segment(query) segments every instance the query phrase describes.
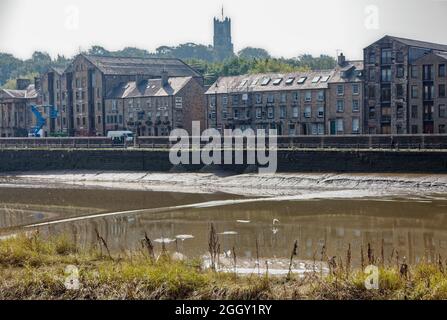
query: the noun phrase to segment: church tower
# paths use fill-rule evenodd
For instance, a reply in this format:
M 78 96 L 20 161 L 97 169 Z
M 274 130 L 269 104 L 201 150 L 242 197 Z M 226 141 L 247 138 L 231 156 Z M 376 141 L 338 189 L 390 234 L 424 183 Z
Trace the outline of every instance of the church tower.
M 214 18 L 214 51 L 218 60 L 223 60 L 230 57 L 234 55 L 234 51 L 231 36 L 231 19 L 227 17 L 224 17 L 224 12 L 222 7 L 222 19 Z

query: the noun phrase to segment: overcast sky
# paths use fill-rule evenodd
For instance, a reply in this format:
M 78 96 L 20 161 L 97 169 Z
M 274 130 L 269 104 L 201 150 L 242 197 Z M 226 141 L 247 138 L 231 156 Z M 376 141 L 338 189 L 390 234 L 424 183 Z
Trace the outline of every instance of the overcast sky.
M 341 50 L 351 59 L 362 58 L 362 48 L 386 34 L 447 44 L 447 0 L 220 0 L 106 0 L 0 0 L 0 51 L 11 53 L 21 58 L 29 58 L 34 50 L 46 51 L 55 57 L 58 53 L 70 56 L 94 44 L 101 45 L 110 50 L 120 49 L 126 46 L 134 46 L 152 51 L 160 45 L 174 45 L 186 42 L 212 44 L 212 17 L 220 15 L 222 3 L 226 14 L 232 18 L 233 41 L 236 51 L 248 46 L 263 47 L 275 56 L 293 57 L 303 53 L 336 55 L 337 50 Z

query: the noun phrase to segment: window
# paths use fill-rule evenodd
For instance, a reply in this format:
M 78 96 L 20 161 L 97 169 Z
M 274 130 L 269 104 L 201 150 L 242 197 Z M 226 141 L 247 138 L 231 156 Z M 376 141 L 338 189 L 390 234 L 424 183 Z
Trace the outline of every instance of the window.
M 438 94 L 439 98 L 445 98 L 446 96 L 446 88 L 445 84 L 439 84 L 438 89 Z
M 278 85 L 282 82 L 283 79 L 282 78 L 278 78 L 273 81 L 273 85 L 277 86 Z
M 336 120 L 337 130 L 338 133 L 343 133 L 344 129 L 344 123 L 343 119 L 340 118 Z
M 337 85 L 337 95 L 339 96 L 343 96 L 344 94 L 344 85 Z
M 445 134 L 446 132 L 446 126 L 444 125 L 439 125 L 439 134 Z
M 415 85 L 414 84 L 411 88 L 411 98 L 416 99 L 418 98 L 418 87 Z
M 293 101 L 299 101 L 299 93 L 300 92 L 297 91 L 293 92 L 292 97 L 293 95 Z
M 225 94 L 222 98 L 222 104 L 224 105 L 228 105 L 228 96 L 226 95 Z
M 337 100 L 337 104 L 336 109 L 337 107 L 336 111 L 339 113 L 345 112 L 344 111 L 344 100 Z
M 324 99 L 325 95 L 323 90 L 319 90 L 321 91 L 318 91 L 317 98 L 318 101 L 324 101 Z
M 423 88 L 423 99 L 426 100 L 433 100 L 434 96 L 434 86 L 432 85 L 424 85 Z
M 418 66 L 412 65 L 411 68 L 411 76 L 413 79 L 417 79 L 418 77 Z
M 271 78 L 267 77 L 263 79 L 261 83 L 261 86 L 265 86 L 269 84 L 271 80 Z
M 381 69 L 381 81 L 384 82 L 391 82 L 391 68 L 389 67 L 385 67 Z
M 440 105 L 439 106 L 439 117 L 441 118 L 445 118 L 447 115 L 446 110 L 447 112 L 446 107 L 446 105 L 442 104 Z
M 388 48 L 384 49 L 382 49 L 381 54 L 381 63 L 384 64 L 391 64 L 392 62 L 392 50 Z
M 296 131 L 296 129 L 294 128 L 296 128 L 295 124 L 289 124 L 289 133 L 287 133 L 291 136 L 295 135 Z
M 403 85 L 399 84 L 396 84 L 396 94 L 397 98 L 403 98 Z
M 368 89 L 368 98 L 371 99 L 375 99 L 375 86 L 369 86 Z
M 381 88 L 381 102 L 391 102 L 391 87 L 387 86 Z
M 97 116 L 97 123 L 100 124 L 101 124 L 101 116 Z
M 286 106 L 281 106 L 280 109 L 280 118 L 282 119 L 286 118 L 287 112 L 287 110 Z
M 396 66 L 396 77 L 399 78 L 403 78 L 404 76 L 404 69 L 403 65 L 400 65 Z
M 359 118 L 352 118 L 352 133 L 359 133 L 360 130 L 359 125 L 360 123 Z
M 324 116 L 324 108 L 323 106 L 319 106 L 317 110 L 317 117 L 319 118 L 323 118 Z
M 239 103 L 239 95 L 233 95 L 232 98 L 232 104 L 234 105 L 238 105 Z
M 352 112 L 359 112 L 360 110 L 360 101 L 358 99 L 354 99 L 352 102 Z
M 310 102 L 312 99 L 312 92 L 310 91 L 306 91 L 305 94 L 305 100 L 306 102 Z
M 257 119 L 261 119 L 262 117 L 262 108 L 256 108 L 256 117 Z
M 245 79 L 241 82 L 240 87 L 244 87 L 248 82 L 248 81 L 249 80 Z
M 321 78 L 321 76 L 317 76 L 313 78 L 312 83 L 318 83 Z
M 405 62 L 404 61 L 404 57 L 403 52 L 400 52 L 400 51 L 396 53 L 396 62 L 401 63 Z
M 262 102 L 262 95 L 258 93 L 255 95 L 256 102 L 257 104 L 261 104 Z
M 329 80 L 330 76 L 323 76 L 320 81 L 320 82 L 325 83 Z
M 216 105 L 216 97 L 217 96 L 213 95 L 210 97 L 210 105 L 211 107 L 215 107 Z
M 307 79 L 307 77 L 300 77 L 298 81 L 298 84 L 304 84 Z
M 433 66 L 431 65 L 424 65 L 423 68 L 423 80 L 433 80 Z
M 370 106 L 369 109 L 369 119 L 375 119 L 376 115 L 375 110 L 375 106 Z
M 375 69 L 374 67 L 370 67 L 368 71 L 369 79 L 370 81 L 374 81 L 376 80 L 375 73 L 376 75 Z
M 292 117 L 295 118 L 299 118 L 299 107 L 297 106 L 293 106 L 292 109 Z
M 274 98 L 274 94 L 271 93 L 267 95 L 267 103 L 274 103 L 275 99 Z
M 228 115 L 228 110 L 227 108 L 223 108 L 222 111 L 222 117 L 223 119 L 227 119 Z
M 293 84 L 293 83 L 295 79 L 295 77 L 291 77 L 286 80 L 286 85 L 290 85 Z
M 239 110 L 238 109 L 234 109 L 233 111 L 233 115 L 234 119 L 238 119 L 239 117 Z
M 323 123 L 319 123 L 318 125 L 317 123 L 318 131 L 318 135 L 324 135 L 325 131 L 324 129 L 324 125 Z
M 413 119 L 417 119 L 418 117 L 418 106 L 416 105 L 412 105 L 411 108 L 411 118 Z
M 267 111 L 267 115 L 269 119 L 275 118 L 274 117 L 274 109 L 273 107 L 269 107 Z
M 352 91 L 353 95 L 359 95 L 359 84 L 352 84 Z
M 375 64 L 376 62 L 376 56 L 374 51 L 372 51 L 369 53 L 369 57 L 368 62 L 371 64 Z
M 446 77 L 446 65 L 444 64 L 440 64 L 438 68 L 438 76 L 441 77 Z
M 281 93 L 280 98 L 280 102 L 282 103 L 286 103 L 287 101 L 287 94 L 285 93 Z
M 397 104 L 396 107 L 396 115 L 397 119 L 403 119 L 404 117 L 404 108 L 402 104 Z
M 311 108 L 310 106 L 306 106 L 305 108 L 304 117 L 306 118 L 310 118 L 311 116 Z

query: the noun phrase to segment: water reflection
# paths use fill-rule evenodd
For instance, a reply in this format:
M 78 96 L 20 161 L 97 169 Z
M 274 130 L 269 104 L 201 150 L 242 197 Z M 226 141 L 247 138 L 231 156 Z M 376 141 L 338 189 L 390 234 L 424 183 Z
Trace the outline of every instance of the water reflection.
M 222 253 L 236 248 L 239 258 L 251 260 L 256 257 L 256 239 L 259 245 L 259 256 L 265 258 L 286 258 L 290 256 L 294 241 L 298 240 L 298 257 L 303 260 L 319 260 L 322 246 L 326 245 L 328 255 L 344 258 L 349 243 L 352 249 L 353 262 L 359 265 L 361 245 L 366 250 L 367 243 L 371 244 L 376 257 L 381 257 L 382 242 L 385 260 L 395 259 L 397 252 L 401 258 L 405 256 L 410 264 L 425 259 L 434 260 L 438 253 L 446 257 L 447 252 L 447 221 L 446 200 L 441 196 L 422 201 L 418 199 L 385 199 L 388 201 L 366 200 L 318 200 L 250 203 L 210 208 L 193 208 L 160 213 L 144 213 L 133 215 L 113 216 L 47 226 L 39 228 L 44 232 L 51 233 L 68 232 L 80 245 L 88 247 L 96 241 L 95 228 L 105 238 L 111 250 L 136 250 L 140 248 L 140 241 L 146 231 L 151 239 L 171 239 L 164 242 L 168 249 L 177 250 L 190 257 L 201 256 L 207 252 L 210 223 L 214 224 L 219 234 Z M 179 235 L 190 235 L 186 241 L 182 241 Z M 161 243 L 155 242 L 156 248 L 161 249 Z

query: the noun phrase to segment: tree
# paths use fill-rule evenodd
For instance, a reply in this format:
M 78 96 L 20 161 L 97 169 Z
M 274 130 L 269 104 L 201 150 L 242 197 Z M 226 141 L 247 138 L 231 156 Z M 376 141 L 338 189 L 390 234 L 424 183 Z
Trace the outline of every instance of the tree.
M 103 47 L 98 45 L 93 45 L 87 52 L 88 54 L 93 55 L 101 56 L 110 55 L 110 52 Z
M 238 57 L 244 59 L 267 59 L 271 57 L 267 50 L 260 48 L 246 47 L 238 52 Z

